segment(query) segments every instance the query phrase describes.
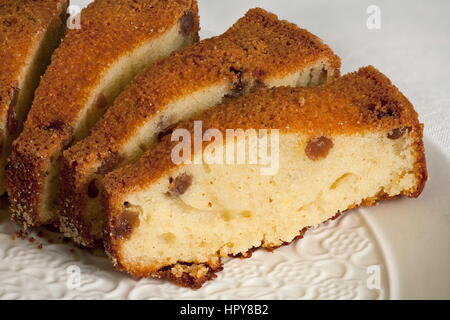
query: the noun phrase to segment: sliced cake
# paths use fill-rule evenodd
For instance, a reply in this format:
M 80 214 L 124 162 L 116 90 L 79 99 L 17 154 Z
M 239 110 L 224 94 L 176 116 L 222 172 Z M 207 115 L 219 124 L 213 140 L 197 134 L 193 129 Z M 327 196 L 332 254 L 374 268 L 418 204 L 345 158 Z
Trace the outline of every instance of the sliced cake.
M 176 50 L 197 41 L 199 25 L 196 0 L 179 0 L 175 1 L 163 0 L 96 0 L 83 10 L 80 17 L 80 28 L 71 29 L 53 56 L 51 64 L 42 78 L 22 133 L 13 144 L 7 176 L 7 190 L 9 194 L 13 219 L 27 227 L 51 223 L 55 221 L 57 211 L 54 206 L 60 188 L 59 181 L 60 162 L 63 150 L 87 135 L 94 124 L 123 88 L 145 67 Z
M 423 189 L 427 176 L 422 135 L 423 128 L 412 105 L 387 78 L 373 67 L 366 67 L 342 77 L 324 86 L 306 89 L 285 87 L 268 89 L 229 101 L 206 112 L 197 118 L 198 122 L 189 121 L 182 124 L 136 162 L 113 171 L 103 179 L 106 218 L 104 239 L 106 248 L 116 267 L 136 277 L 150 276 L 168 278 L 181 285 L 196 288 L 222 268 L 221 257 L 245 256 L 256 247 L 274 248 L 292 241 L 310 227 L 314 227 L 349 209 L 402 195 L 417 197 Z M 259 150 L 257 161 L 252 163 L 251 151 L 244 155 L 242 165 L 219 160 L 229 157 L 225 150 L 235 150 L 234 141 L 252 141 L 257 148 L 250 148 L 250 142 L 245 142 L 243 150 Z M 188 140 L 180 140 L 179 136 L 203 139 L 203 149 Z M 228 129 L 243 129 L 228 138 Z M 265 150 L 273 161 L 263 161 Z M 176 156 L 180 153 L 186 154 L 182 163 Z M 252 140 L 252 128 L 256 138 Z
M 340 60 L 319 38 L 289 22 L 279 20 L 276 16 L 261 9 L 252 9 L 223 35 L 202 41 L 159 62 L 138 77 L 134 84 L 124 91 L 93 130 L 91 135 L 64 152 L 62 173 L 63 185 L 61 230 L 77 242 L 87 246 L 93 246 L 101 241 L 103 219 L 98 179 L 114 168 L 134 161 L 146 150 L 152 147 L 157 140 L 169 132 L 173 125 L 225 100 L 248 93 L 258 88 L 282 85 L 303 86 L 315 86 L 339 76 Z
M 68 0 L 43 0 L 39 1 L 25 0 L 0 0 L 0 195 L 4 193 L 4 169 L 11 150 L 12 141 L 16 138 L 22 129 L 25 118 L 30 107 L 35 90 L 43 73 L 50 62 L 51 55 L 64 33 Z

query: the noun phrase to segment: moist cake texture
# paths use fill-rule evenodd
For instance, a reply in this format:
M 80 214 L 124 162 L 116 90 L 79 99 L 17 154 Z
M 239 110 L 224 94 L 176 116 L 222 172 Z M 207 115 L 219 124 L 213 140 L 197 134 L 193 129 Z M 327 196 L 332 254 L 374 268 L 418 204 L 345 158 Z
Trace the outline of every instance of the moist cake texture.
M 0 195 L 4 193 L 4 168 L 11 149 L 12 141 L 17 137 L 21 130 L 39 80 L 50 61 L 51 55 L 64 33 L 66 10 L 69 0 L 44 0 L 40 1 L 22 0 L 0 0 Z
M 61 175 L 64 182 L 62 196 L 61 230 L 77 242 L 87 246 L 94 246 L 101 242 L 103 222 L 100 182 L 102 176 L 115 168 L 135 161 L 144 152 L 149 149 L 177 123 L 224 101 L 246 94 L 259 88 L 283 85 L 298 86 L 317 86 L 339 76 L 340 59 L 319 38 L 291 23 L 280 20 L 276 16 L 258 8 L 251 10 L 222 35 L 202 41 L 159 62 L 140 75 L 133 84 L 119 96 L 114 104 L 92 130 L 92 134 L 64 152 L 63 166 Z
M 11 204 L 12 218 L 26 227 L 52 223 L 57 223 L 55 203 L 60 187 L 59 178 L 60 162 L 63 150 L 87 135 L 91 127 L 101 116 L 119 93 L 143 68 L 176 50 L 197 41 L 199 25 L 196 0 L 96 0 L 83 10 L 80 18 L 81 28 L 69 30 L 66 36 L 52 58 L 51 64 L 44 75 L 36 92 L 32 107 L 25 123 L 23 132 L 13 144 L 6 184 Z
M 137 277 L 163 277 L 184 286 L 198 288 L 222 268 L 221 257 L 245 255 L 256 247 L 273 248 L 292 241 L 305 232 L 306 228 L 315 227 L 349 209 L 402 195 L 415 198 L 422 192 L 427 176 L 422 135 L 423 127 L 412 105 L 386 77 L 373 67 L 369 66 L 344 76 L 326 85 L 308 89 L 286 87 L 267 89 L 229 101 L 207 111 L 196 119 L 202 121 L 204 132 L 212 127 L 223 133 L 228 129 L 279 129 L 279 171 L 273 175 L 260 175 L 261 165 L 175 164 L 170 154 L 177 144 L 168 136 L 134 163 L 112 171 L 102 180 L 106 218 L 104 236 L 106 250 L 117 268 Z M 193 134 L 193 122 L 188 121 L 178 125 Z

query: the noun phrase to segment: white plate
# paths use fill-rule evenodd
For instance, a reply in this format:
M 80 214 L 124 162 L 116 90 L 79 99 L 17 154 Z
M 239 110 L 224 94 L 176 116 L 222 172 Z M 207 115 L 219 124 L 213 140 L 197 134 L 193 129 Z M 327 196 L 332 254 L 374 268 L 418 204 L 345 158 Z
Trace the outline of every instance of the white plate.
M 10 238 L 18 227 L 9 221 L 7 210 L 0 210 L 0 299 L 203 299 L 229 298 L 234 299 L 383 299 L 450 298 L 450 185 L 449 160 L 437 145 L 427 138 L 426 147 L 430 179 L 420 199 L 402 199 L 383 203 L 376 207 L 355 210 L 334 221 L 308 232 L 303 239 L 273 252 L 258 251 L 248 260 L 233 259 L 226 262 L 224 271 L 213 281 L 196 291 L 177 287 L 167 282 L 151 279 L 135 280 L 113 270 L 109 260 L 68 244 L 50 243 L 34 234 L 35 242 Z M 440 134 L 430 119 L 445 119 L 431 116 L 433 112 L 448 110 L 447 77 L 438 71 L 443 69 L 446 48 L 435 51 L 430 59 L 418 59 L 412 54 L 421 52 L 421 44 L 416 41 L 416 35 L 422 35 L 423 41 L 431 41 L 426 32 L 433 33 L 440 43 L 446 43 L 447 37 L 441 41 L 438 26 L 446 21 L 429 15 L 430 8 L 427 4 L 382 2 L 382 17 L 386 17 L 379 32 L 368 31 L 365 26 L 367 1 L 305 1 L 283 0 L 276 1 L 200 0 L 203 37 L 221 33 L 250 7 L 259 6 L 266 8 L 322 37 L 343 59 L 343 74 L 360 66 L 374 63 L 382 71 L 387 73 L 413 101 L 434 140 Z M 419 13 L 429 16 L 435 29 L 413 24 Z M 58 238 L 57 234 L 46 232 L 46 238 Z M 432 68 L 431 62 L 435 62 L 440 68 Z M 422 88 L 432 89 L 432 96 Z M 88 0 L 72 1 L 85 4 Z M 409 71 L 414 60 L 414 71 Z M 44 248 L 37 249 L 40 242 Z
M 152 279 L 135 280 L 113 270 L 107 258 L 96 256 L 89 252 L 64 243 L 50 243 L 33 233 L 28 236 L 36 238 L 35 243 L 20 239 L 12 240 L 11 236 L 17 228 L 7 217 L 5 210 L 0 213 L 0 299 L 50 298 L 55 299 L 246 299 L 375 299 L 422 298 L 450 298 L 450 213 L 448 161 L 436 147 L 427 141 L 426 145 L 430 179 L 420 199 L 402 199 L 385 202 L 376 207 L 351 211 L 340 218 L 308 232 L 303 239 L 273 252 L 258 251 L 249 259 L 231 259 L 225 263 L 225 268 L 216 279 L 198 290 L 180 288 L 164 281 Z M 58 234 L 46 231 L 44 238 L 51 239 L 58 238 Z M 43 249 L 38 249 L 38 243 L 43 244 Z M 77 287 L 77 271 L 80 282 Z

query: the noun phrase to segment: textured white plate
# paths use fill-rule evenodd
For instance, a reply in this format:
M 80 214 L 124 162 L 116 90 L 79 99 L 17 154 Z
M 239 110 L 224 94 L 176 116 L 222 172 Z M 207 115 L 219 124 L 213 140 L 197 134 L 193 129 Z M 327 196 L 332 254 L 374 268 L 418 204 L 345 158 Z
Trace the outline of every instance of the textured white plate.
M 315 230 L 310 230 L 303 239 L 273 252 L 258 251 L 248 260 L 233 259 L 227 262 L 218 278 L 197 291 L 181 288 L 159 280 L 147 279 L 136 281 L 125 275 L 114 271 L 106 258 L 97 256 L 69 244 L 53 243 L 33 235 L 35 242 L 11 238 L 17 227 L 9 222 L 7 210 L 0 210 L 0 299 L 52 298 L 57 299 L 208 299 L 224 298 L 241 299 L 362 299 L 377 299 L 450 298 L 450 162 L 442 150 L 442 145 L 450 145 L 440 126 L 449 115 L 448 80 L 450 76 L 444 72 L 448 57 L 448 35 L 442 32 L 449 20 L 439 14 L 447 11 L 437 10 L 423 2 L 396 2 L 380 1 L 383 28 L 377 31 L 368 30 L 365 25 L 367 7 L 373 1 L 309 1 L 279 0 L 275 1 L 199 0 L 203 37 L 221 33 L 250 7 L 261 6 L 309 30 L 323 38 L 342 57 L 344 73 L 368 64 L 373 64 L 388 75 L 413 102 L 425 123 L 428 134 L 434 141 L 443 136 L 440 148 L 428 139 L 426 145 L 430 179 L 420 199 L 403 199 L 387 202 L 372 208 L 355 210 Z M 55 239 L 59 235 L 46 232 L 46 239 Z M 76 0 L 74 4 L 86 5 L 90 0 Z M 441 6 L 448 6 L 448 2 L 441 1 Z
M 8 220 L 6 210 L 0 211 L 0 299 L 50 298 L 65 299 L 247 299 L 383 299 L 410 298 L 450 298 L 450 212 L 448 160 L 430 143 L 426 143 L 430 173 L 430 180 L 420 199 L 402 199 L 383 203 L 376 207 L 351 211 L 340 218 L 308 232 L 303 239 L 273 252 L 256 251 L 251 259 L 231 259 L 225 263 L 225 269 L 216 280 L 209 282 L 201 289 L 195 291 L 178 287 L 160 280 L 150 279 L 135 280 L 113 270 L 107 258 L 100 257 L 66 243 L 48 243 L 49 239 L 58 239 L 58 234 L 47 231 L 41 239 L 34 231 L 27 237 L 34 237 L 36 241 L 10 238 L 18 228 Z M 43 244 L 42 249 L 37 248 L 39 244 Z

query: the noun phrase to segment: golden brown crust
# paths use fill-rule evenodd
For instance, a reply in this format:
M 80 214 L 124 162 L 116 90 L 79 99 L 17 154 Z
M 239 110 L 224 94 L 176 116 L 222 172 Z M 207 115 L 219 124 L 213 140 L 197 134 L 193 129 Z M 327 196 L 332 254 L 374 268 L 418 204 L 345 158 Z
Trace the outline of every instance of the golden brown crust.
M 423 128 L 424 128 L 423 124 L 419 124 L 414 133 L 415 135 L 415 155 L 416 161 L 415 168 L 416 176 L 419 182 L 419 184 L 415 190 L 410 191 L 409 197 L 417 198 L 422 192 L 425 186 L 426 182 L 428 178 L 428 173 L 426 164 L 425 151 L 423 140 Z
M 83 244 L 90 244 L 95 237 L 89 234 L 88 221 L 83 221 L 83 212 L 85 204 L 87 177 L 92 176 L 92 168 L 100 161 L 102 165 L 111 163 L 109 159 L 121 152 L 122 146 L 134 136 L 139 128 L 162 109 L 170 102 L 211 85 L 223 82 L 235 83 L 239 77 L 263 80 L 267 77 L 275 78 L 297 71 L 321 60 L 326 60 L 335 71 L 334 78 L 339 75 L 340 59 L 319 38 L 289 22 L 278 20 L 277 16 L 260 9 L 252 9 L 223 35 L 205 40 L 194 46 L 173 54 L 146 71 L 137 78 L 133 85 L 123 92 L 105 115 L 94 128 L 91 135 L 64 152 L 62 175 L 67 187 L 64 192 L 66 219 L 81 236 L 76 235 L 77 240 L 81 240 Z
M 75 123 L 79 114 L 87 100 L 92 87 L 100 80 L 103 73 L 114 62 L 125 53 L 133 50 L 145 42 L 157 37 L 178 22 L 189 9 L 196 8 L 196 0 L 96 0 L 81 12 L 81 28 L 70 30 L 52 58 L 52 62 L 42 79 L 22 133 L 13 145 L 13 152 L 10 159 L 10 167 L 7 173 L 7 188 L 11 198 L 11 206 L 14 218 L 28 225 L 37 225 L 41 223 L 40 219 L 43 204 L 42 198 L 45 177 L 51 161 L 58 161 L 61 151 L 72 143 Z M 198 28 L 198 18 L 193 23 Z
M 415 142 L 414 146 L 416 162 L 415 166 L 417 185 L 411 190 L 404 190 L 403 194 L 410 197 L 417 197 L 422 190 L 427 178 L 422 136 L 423 125 L 419 123 L 417 114 L 411 104 L 386 77 L 373 67 L 369 66 L 344 76 L 325 86 L 307 89 L 299 88 L 279 88 L 263 90 L 255 94 L 233 100 L 206 112 L 198 119 L 203 121 L 203 130 L 215 128 L 220 130 L 242 128 L 271 128 L 278 129 L 282 132 L 302 132 L 313 136 L 376 132 L 389 132 L 394 129 L 407 127 Z M 144 266 L 128 265 L 122 255 L 120 248 L 123 240 L 116 239 L 112 232 L 116 217 L 122 206 L 123 196 L 149 186 L 152 182 L 178 167 L 171 160 L 171 151 L 177 142 L 171 142 L 170 137 L 166 137 L 156 147 L 145 154 L 137 163 L 118 169 L 107 175 L 103 182 L 105 217 L 104 243 L 108 254 L 112 259 L 116 267 L 138 277 L 142 276 L 161 275 L 154 271 L 154 266 Z M 363 205 L 370 206 L 380 201 L 395 198 L 381 192 L 372 197 L 365 199 L 359 204 L 350 205 L 347 210 Z M 161 274 L 180 285 L 193 284 L 197 287 L 202 284 L 203 279 L 185 281 L 187 274 L 174 279 L 172 274 L 166 272 Z M 192 131 L 192 122 L 186 122 L 178 126 Z M 243 254 L 244 258 L 250 254 Z M 305 232 L 301 230 L 300 236 Z

